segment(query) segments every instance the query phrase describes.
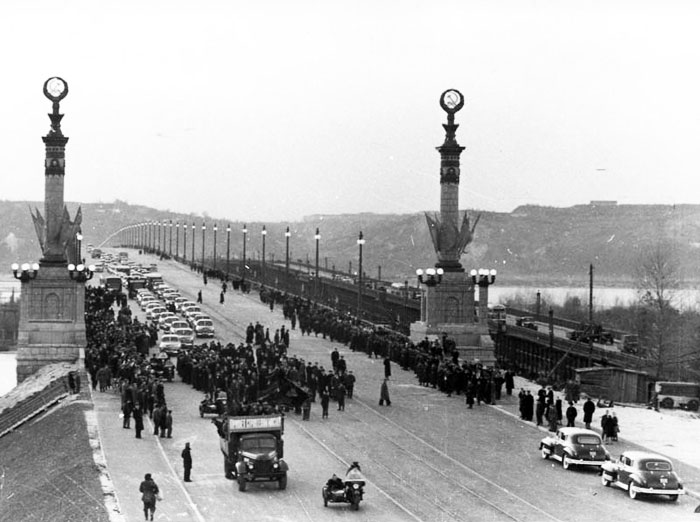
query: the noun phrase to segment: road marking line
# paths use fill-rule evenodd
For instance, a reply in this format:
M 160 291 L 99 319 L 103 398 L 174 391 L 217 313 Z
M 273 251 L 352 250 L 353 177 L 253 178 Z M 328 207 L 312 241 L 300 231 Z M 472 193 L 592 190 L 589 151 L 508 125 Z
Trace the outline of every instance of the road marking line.
M 182 482 L 166 454 L 160 441 L 160 437 L 156 437 L 156 442 L 163 459 L 167 465 L 173 476 L 177 485 L 184 495 L 187 503 L 193 511 L 196 518 L 200 522 L 205 522 L 205 519 L 198 509 L 192 498 Z M 154 428 L 149 416 L 147 418 L 148 423 L 151 428 Z
M 294 420 L 293 422 L 311 438 L 343 464 L 344 466 L 349 467 L 349 464 L 339 455 L 335 452 L 322 441 L 307 429 L 298 421 Z M 415 520 L 422 522 L 422 519 L 394 499 L 386 492 L 370 481 L 366 479 L 366 483 L 371 483 L 378 491 L 399 508 Z

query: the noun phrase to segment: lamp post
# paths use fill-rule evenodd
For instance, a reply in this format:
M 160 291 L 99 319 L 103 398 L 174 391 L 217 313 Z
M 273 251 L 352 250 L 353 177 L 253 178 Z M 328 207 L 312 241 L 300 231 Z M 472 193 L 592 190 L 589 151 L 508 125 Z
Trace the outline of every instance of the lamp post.
M 187 263 L 187 226 L 186 222 L 183 222 L 183 262 Z
M 157 221 L 153 224 L 155 224 L 156 230 L 157 243 L 156 244 L 156 254 L 160 254 L 161 250 L 161 221 Z
M 95 270 L 95 266 L 91 265 L 86 268 L 84 264 L 80 263 L 77 266 L 71 263 L 67 267 L 71 279 L 76 281 L 80 283 L 84 283 L 92 278 L 94 274 Z
M 213 227 L 213 270 L 216 270 L 217 256 L 217 233 L 218 227 L 216 223 L 215 223 Z
M 31 265 L 28 263 L 23 263 L 21 266 L 14 262 L 11 266 L 12 271 L 15 278 L 21 281 L 21 283 L 26 283 L 36 278 L 40 267 L 38 263 L 34 263 Z
M 291 235 L 290 231 L 289 226 L 286 227 L 285 236 L 286 245 L 285 256 L 285 275 L 288 280 L 289 272 L 290 257 L 289 255 L 290 237 Z
M 245 281 L 245 275 L 247 267 L 246 264 L 246 252 L 247 232 L 248 232 L 246 223 L 245 225 L 244 223 L 242 231 L 243 239 L 243 251 L 242 256 L 243 260 L 242 275 L 242 281 Z
M 487 269 L 472 269 L 470 273 L 473 283 L 479 286 L 479 323 L 486 323 L 488 314 L 488 287 L 495 282 L 497 271 L 494 269 L 489 270 Z
M 81 263 L 81 245 L 83 237 L 80 230 L 76 233 L 76 252 L 75 254 L 77 263 Z
M 193 220 L 191 227 L 191 234 L 192 232 L 191 239 L 192 245 L 191 254 L 192 266 L 196 265 L 195 264 L 195 223 Z
M 362 304 L 363 282 L 362 266 L 363 262 L 363 246 L 365 242 L 362 231 L 359 231 L 359 236 L 357 240 L 357 244 L 359 248 L 358 288 L 357 311 L 357 320 L 359 324 L 361 314 Z
M 266 246 L 266 237 L 267 233 L 265 225 L 263 225 L 261 233 L 262 237 L 262 257 L 261 274 L 261 278 L 263 285 L 265 281 L 266 256 L 265 252 Z
M 175 258 L 177 259 L 179 256 L 179 221 L 176 221 L 175 229 L 176 233 L 176 249 Z
M 231 229 L 230 222 L 227 226 L 226 230 L 227 234 L 227 244 L 226 265 L 226 270 L 227 280 L 228 278 L 229 271 L 230 265 L 230 241 Z
M 444 272 L 442 268 L 429 268 L 425 270 L 419 269 L 416 270 L 416 273 L 419 283 L 430 287 L 434 287 L 441 283 Z M 406 283 L 406 290 L 407 288 L 407 281 Z
M 315 269 L 314 290 L 314 294 L 317 300 L 318 298 L 319 276 L 319 243 L 321 238 L 319 229 L 317 226 L 316 231 L 314 238 L 315 238 Z
M 169 253 L 168 251 L 169 257 L 172 257 L 172 247 L 173 225 L 172 218 L 171 220 L 170 218 L 168 228 L 169 226 Z
M 202 270 L 204 273 L 205 257 L 205 236 L 206 226 L 204 221 L 201 228 L 202 232 L 202 251 L 201 256 Z

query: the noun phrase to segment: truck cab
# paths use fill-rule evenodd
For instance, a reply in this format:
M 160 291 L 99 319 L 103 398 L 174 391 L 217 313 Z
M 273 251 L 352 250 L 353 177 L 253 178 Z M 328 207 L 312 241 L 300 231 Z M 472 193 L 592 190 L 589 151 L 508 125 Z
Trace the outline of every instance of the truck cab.
M 282 414 L 272 414 L 270 415 L 258 415 L 226 417 L 214 419 L 220 439 L 220 448 L 224 458 L 224 469 L 226 478 L 237 480 L 240 491 L 245 491 L 249 482 L 277 482 L 279 489 L 284 490 L 287 484 L 287 478 L 288 466 L 283 459 L 283 441 L 284 419 Z

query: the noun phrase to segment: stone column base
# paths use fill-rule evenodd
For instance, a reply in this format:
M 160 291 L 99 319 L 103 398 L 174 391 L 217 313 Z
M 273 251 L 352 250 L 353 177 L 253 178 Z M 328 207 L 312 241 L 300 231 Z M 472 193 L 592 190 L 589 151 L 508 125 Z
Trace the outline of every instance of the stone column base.
M 71 345 L 48 346 L 44 345 L 32 346 L 31 345 L 18 347 L 16 359 L 17 367 L 16 371 L 17 375 L 17 383 L 21 382 L 44 366 L 56 363 L 75 363 L 80 359 L 81 346 Z
M 495 345 L 489 334 L 487 326 L 478 323 L 458 324 L 453 323 L 429 325 L 424 322 L 416 322 L 411 324 L 410 331 L 410 340 L 417 344 L 425 338 L 441 340 L 444 333 L 456 343 L 461 359 L 469 363 L 480 362 L 484 367 L 493 366 L 496 360 L 495 353 Z

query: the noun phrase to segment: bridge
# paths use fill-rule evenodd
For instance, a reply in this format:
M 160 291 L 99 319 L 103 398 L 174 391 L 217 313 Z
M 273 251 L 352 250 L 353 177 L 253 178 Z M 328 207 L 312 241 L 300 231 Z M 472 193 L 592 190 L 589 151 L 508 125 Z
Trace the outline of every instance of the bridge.
M 361 279 L 348 272 L 320 266 L 317 258 L 315 264 L 296 262 L 286 259 L 271 262 L 266 259 L 230 259 L 230 245 L 226 245 L 227 259 L 217 263 L 216 244 L 207 243 L 204 233 L 200 245 L 201 255 L 198 260 L 192 256 L 172 254 L 172 234 L 168 242 L 165 230 L 162 234 L 142 228 L 138 233 L 128 226 L 109 237 L 122 248 L 134 248 L 183 263 L 209 277 L 230 281 L 236 287 L 243 284 L 304 297 L 372 324 L 378 324 L 407 336 L 410 324 L 420 320 L 420 293 L 407 284 L 401 289 L 392 288 L 390 282 L 365 276 Z M 536 330 L 514 325 L 510 319 L 504 322 L 489 321 L 489 329 L 496 346 L 495 355 L 502 365 L 512 367 L 523 375 L 545 377 L 559 383 L 575 379 L 577 369 L 595 366 L 609 366 L 638 370 L 643 369 L 643 360 L 639 357 L 621 352 L 618 347 L 570 340 L 566 336 L 566 331 L 579 328 L 579 323 L 563 318 L 551 317 Z M 510 309 L 506 311 L 509 318 L 532 315 L 533 311 Z M 613 332 L 618 341 L 626 332 Z

